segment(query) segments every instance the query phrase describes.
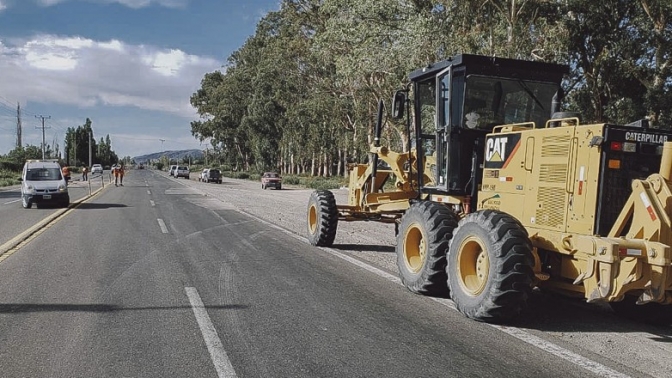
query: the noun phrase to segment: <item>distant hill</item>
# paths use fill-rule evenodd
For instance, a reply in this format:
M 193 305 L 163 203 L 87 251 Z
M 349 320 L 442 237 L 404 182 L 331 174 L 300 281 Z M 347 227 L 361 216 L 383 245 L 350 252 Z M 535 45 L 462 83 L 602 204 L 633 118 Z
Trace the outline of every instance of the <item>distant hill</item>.
M 176 159 L 181 162 L 184 158 L 191 157 L 192 160 L 202 160 L 204 156 L 203 150 L 193 149 L 188 150 L 166 151 L 149 154 L 133 157 L 133 160 L 138 164 L 146 164 L 150 161 L 155 161 L 159 159 L 164 156 L 172 160 Z

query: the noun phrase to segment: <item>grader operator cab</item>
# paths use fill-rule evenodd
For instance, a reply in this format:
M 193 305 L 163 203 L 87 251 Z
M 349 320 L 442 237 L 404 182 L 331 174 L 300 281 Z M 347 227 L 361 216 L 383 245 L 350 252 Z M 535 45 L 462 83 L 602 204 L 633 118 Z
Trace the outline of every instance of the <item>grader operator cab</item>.
M 672 175 L 672 132 L 649 128 L 645 121 L 626 125 L 582 124 L 578 114 L 560 112 L 562 78 L 569 68 L 563 65 L 470 55 L 460 55 L 410 73 L 410 87 L 395 94 L 392 106 L 393 118 L 406 118 L 409 144 L 401 154 L 379 145 L 384 107 L 379 103 L 378 121 L 369 164 L 351 165 L 348 204 L 336 204 L 332 191 L 314 191 L 308 203 L 308 235 L 312 245 L 330 246 L 334 241 L 339 221 L 374 221 L 395 223 L 397 264 L 403 284 L 411 291 L 424 294 L 449 293 L 458 310 L 472 319 L 493 322 L 508 321 L 522 312 L 533 286 L 585 298 L 588 302 L 607 301 L 617 309 L 636 304 L 672 304 L 672 207 L 672 193 L 669 182 Z M 384 182 L 395 179 L 394 190 L 384 191 Z

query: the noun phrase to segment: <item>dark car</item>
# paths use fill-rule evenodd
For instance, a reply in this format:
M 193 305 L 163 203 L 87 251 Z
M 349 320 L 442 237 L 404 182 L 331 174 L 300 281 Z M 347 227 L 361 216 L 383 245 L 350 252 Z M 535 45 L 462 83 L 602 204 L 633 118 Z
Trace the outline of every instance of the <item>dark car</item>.
M 280 190 L 282 186 L 282 180 L 281 176 L 277 173 L 273 172 L 265 172 L 261 178 L 261 186 L 263 190 L 270 187 Z
M 222 183 L 222 179 L 220 170 L 212 168 L 205 170 L 202 174 L 202 181 L 210 183 L 210 182 L 214 182 L 220 184 Z

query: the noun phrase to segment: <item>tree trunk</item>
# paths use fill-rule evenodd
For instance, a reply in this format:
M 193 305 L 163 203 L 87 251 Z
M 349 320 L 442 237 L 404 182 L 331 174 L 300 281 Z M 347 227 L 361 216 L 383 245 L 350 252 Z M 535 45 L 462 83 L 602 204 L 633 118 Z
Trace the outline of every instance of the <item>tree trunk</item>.
M 339 148 L 338 151 L 338 159 L 337 166 L 335 174 L 335 176 L 339 176 L 342 174 L 343 168 L 343 156 L 344 152 L 343 150 Z
M 316 170 L 316 157 L 314 152 L 312 155 L 311 161 L 310 174 L 308 175 L 312 176 L 310 177 L 315 176 Z

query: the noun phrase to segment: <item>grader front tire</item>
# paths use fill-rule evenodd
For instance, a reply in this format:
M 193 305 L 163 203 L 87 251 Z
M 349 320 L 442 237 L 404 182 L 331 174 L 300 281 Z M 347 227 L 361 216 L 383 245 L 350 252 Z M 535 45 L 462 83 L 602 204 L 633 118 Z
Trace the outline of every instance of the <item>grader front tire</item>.
M 338 222 L 338 212 L 335 199 L 333 193 L 327 190 L 319 190 L 312 193 L 309 201 L 307 213 L 307 219 L 308 239 L 311 244 L 315 246 L 331 246 L 335 238 Z
M 419 294 L 432 295 L 447 293 L 446 274 L 445 268 L 448 246 L 458 219 L 456 215 L 446 207 L 438 203 L 425 201 L 412 204 L 410 208 L 403 215 L 397 236 L 396 250 L 397 258 L 397 264 L 402 283 L 411 291 Z
M 530 293 L 534 276 L 532 247 L 525 230 L 516 219 L 502 212 L 491 210 L 487 210 L 469 214 L 461 220 L 451 241 L 446 268 L 451 296 L 458 310 L 468 317 L 479 321 L 492 322 L 501 322 L 510 320 L 521 313 L 525 306 Z

